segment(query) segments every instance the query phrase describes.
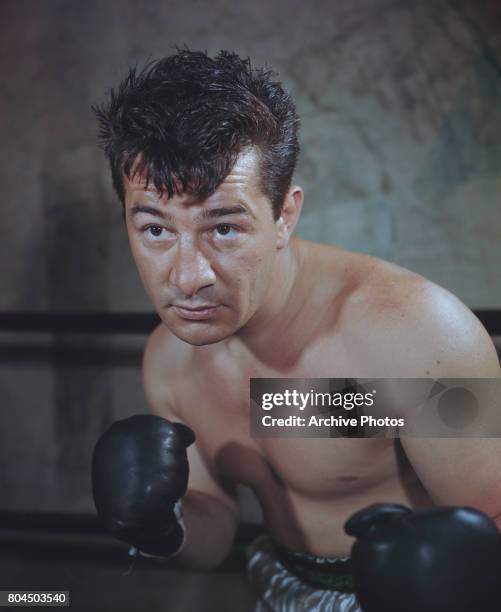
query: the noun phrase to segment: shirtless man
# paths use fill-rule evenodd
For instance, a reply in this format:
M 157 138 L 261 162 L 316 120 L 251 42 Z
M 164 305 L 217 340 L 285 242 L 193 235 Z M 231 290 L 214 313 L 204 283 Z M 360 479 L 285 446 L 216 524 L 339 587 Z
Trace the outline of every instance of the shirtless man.
M 452 294 L 417 274 L 376 258 L 292 237 L 303 203 L 303 190 L 291 182 L 298 152 L 296 115 L 292 101 L 267 71 L 254 71 L 236 55 L 224 52 L 213 60 L 200 52 L 180 51 L 138 75 L 133 72 L 106 106 L 96 108 L 116 190 L 121 200 L 132 253 L 147 292 L 162 321 L 147 342 L 144 358 L 144 389 L 154 415 L 190 427 L 197 440 L 192 445 L 188 429 L 178 430 L 176 443 L 169 442 L 172 431 L 164 438 L 165 449 L 188 445 L 189 482 L 179 484 L 184 526 L 172 550 L 178 558 L 199 567 L 214 568 L 227 556 L 232 544 L 239 516 L 234 484 L 250 486 L 262 506 L 265 525 L 277 549 L 299 553 L 298 559 L 348 558 L 354 539 L 343 530 L 347 519 L 356 511 L 376 503 L 390 502 L 418 509 L 446 505 L 474 507 L 495 519 L 501 512 L 501 493 L 498 464 L 501 459 L 500 440 L 452 439 L 250 438 L 249 378 L 500 377 L 499 360 L 489 335 L 471 311 Z M 251 576 L 266 608 L 296 610 L 293 597 L 286 605 L 266 584 L 266 568 L 276 561 L 268 544 L 251 555 Z M 320 600 L 312 588 L 307 609 L 357 610 L 355 598 Z M 94 486 L 98 512 L 107 513 L 103 500 L 110 482 Z M 114 482 L 120 491 L 128 480 L 115 465 Z M 103 472 L 104 456 L 94 460 L 94 480 Z M 116 534 L 147 553 L 140 539 Z

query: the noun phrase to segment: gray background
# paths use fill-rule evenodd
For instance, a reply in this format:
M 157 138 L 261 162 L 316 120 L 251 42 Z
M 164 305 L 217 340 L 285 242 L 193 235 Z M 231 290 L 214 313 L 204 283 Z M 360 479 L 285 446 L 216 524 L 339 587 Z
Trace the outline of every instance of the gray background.
M 107 166 L 95 142 L 96 127 L 89 107 L 123 76 L 129 64 L 168 54 L 175 43 L 213 52 L 225 47 L 250 56 L 256 65 L 271 64 L 294 96 L 302 119 L 302 155 L 296 179 L 305 189 L 306 201 L 298 235 L 372 254 L 414 270 L 454 292 L 471 308 L 501 308 L 501 205 L 501 15 L 498 2 L 423 0 L 256 1 L 251 3 L 179 1 L 47 1 L 1 2 L 0 90 L 2 215 L 0 221 L 0 310 L 151 311 L 129 253 L 118 202 L 112 192 Z M 140 379 L 141 352 L 146 337 L 90 337 L 0 333 L 0 388 L 3 400 L 0 421 L 0 504 L 2 508 L 93 512 L 90 494 L 89 461 L 95 439 L 110 420 L 146 410 Z

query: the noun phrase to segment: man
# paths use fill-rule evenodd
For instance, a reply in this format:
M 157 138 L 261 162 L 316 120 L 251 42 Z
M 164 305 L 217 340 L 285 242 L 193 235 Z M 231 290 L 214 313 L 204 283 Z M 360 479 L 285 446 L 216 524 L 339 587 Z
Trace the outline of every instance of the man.
M 144 516 L 159 517 L 158 504 L 143 515 L 129 534 L 116 534 L 146 552 L 177 556 L 188 563 L 208 568 L 217 566 L 230 551 L 238 520 L 235 483 L 249 486 L 259 499 L 270 539 L 256 543 L 250 553 L 249 573 L 264 609 L 357 610 L 358 604 L 350 589 L 343 589 L 343 564 L 360 529 L 345 533 L 344 524 L 353 513 L 372 504 L 389 502 L 414 508 L 429 508 L 442 504 L 474 507 L 495 519 L 501 512 L 498 463 L 501 457 L 499 440 L 402 438 L 402 439 L 251 438 L 249 432 L 249 378 L 411 378 L 500 377 L 499 362 L 491 339 L 472 312 L 449 292 L 417 274 L 376 258 L 292 237 L 303 203 L 303 190 L 291 182 L 298 153 L 298 118 L 290 97 L 268 70 L 252 70 L 250 63 L 227 51 L 214 58 L 184 49 L 138 73 L 133 69 L 106 106 L 96 109 L 116 191 L 120 198 L 132 253 L 147 292 L 162 322 L 148 339 L 144 356 L 144 389 L 154 415 L 191 428 L 197 441 L 193 444 L 188 428 L 167 428 L 162 435 L 165 480 L 176 479 L 176 493 L 169 498 L 169 509 L 181 498 L 171 519 L 179 525 L 181 505 L 184 528 L 176 531 L 175 544 L 160 547 L 137 532 L 149 528 Z M 131 488 L 129 472 L 113 462 L 112 481 L 100 481 L 105 468 L 143 427 L 137 420 L 110 450 L 96 455 L 94 471 L 96 502 L 101 513 L 120 511 L 101 501 L 110 487 Z M 327 579 L 310 580 L 312 566 L 333 568 L 334 589 Z M 174 463 L 186 445 L 189 465 L 187 492 L 182 463 Z M 151 450 L 152 441 L 136 448 L 138 458 Z M 167 541 L 175 530 L 169 527 L 161 537 Z M 116 529 L 124 529 L 124 520 L 114 519 Z

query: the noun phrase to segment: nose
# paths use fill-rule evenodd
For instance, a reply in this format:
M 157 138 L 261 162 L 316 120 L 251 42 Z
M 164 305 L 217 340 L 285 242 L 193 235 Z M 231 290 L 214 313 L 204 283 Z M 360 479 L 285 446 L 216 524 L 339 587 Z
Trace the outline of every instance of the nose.
M 180 290 L 184 297 L 191 298 L 202 289 L 210 286 L 215 283 L 215 274 L 208 259 L 192 241 L 186 242 L 180 241 L 176 246 L 175 258 L 170 271 L 169 282 Z

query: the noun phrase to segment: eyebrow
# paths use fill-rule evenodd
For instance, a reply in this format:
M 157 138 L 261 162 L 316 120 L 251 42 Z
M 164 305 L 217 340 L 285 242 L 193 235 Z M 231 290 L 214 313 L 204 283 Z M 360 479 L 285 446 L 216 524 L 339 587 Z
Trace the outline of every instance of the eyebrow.
M 211 209 L 204 209 L 201 214 L 200 217 L 204 219 L 208 219 L 215 218 L 232 215 L 241 214 L 248 215 L 254 218 L 253 213 L 245 206 L 241 204 L 237 204 L 237 205 L 229 207 L 222 207 Z
M 204 209 L 198 217 L 198 219 L 211 219 L 225 216 L 243 214 L 255 218 L 254 214 L 245 206 L 242 204 L 238 204 L 234 206 L 214 208 L 212 209 Z M 168 221 L 173 221 L 173 217 L 168 213 L 163 212 L 161 209 L 149 206 L 139 205 L 138 204 L 131 207 L 129 214 L 131 218 L 138 214 L 143 213 L 150 214 Z
M 132 218 L 138 214 L 143 213 L 150 214 L 157 217 L 164 219 L 172 219 L 171 215 L 165 213 L 159 209 L 154 207 L 141 205 L 135 205 L 130 208 L 129 213 L 130 218 Z

